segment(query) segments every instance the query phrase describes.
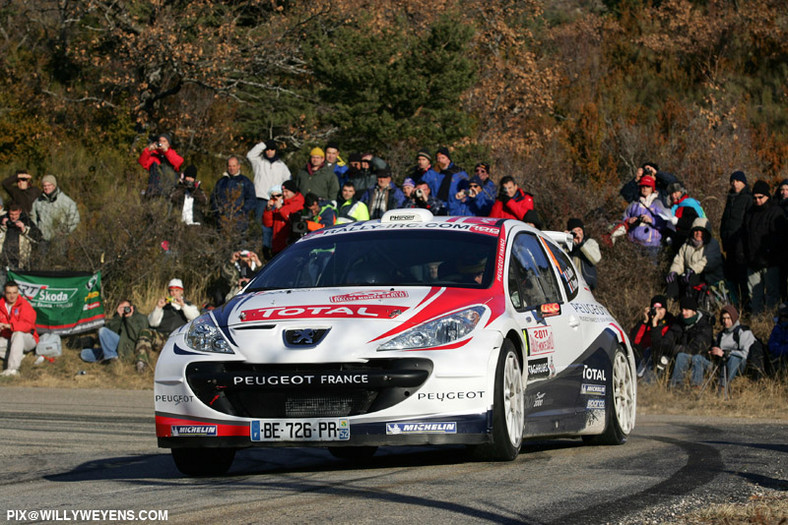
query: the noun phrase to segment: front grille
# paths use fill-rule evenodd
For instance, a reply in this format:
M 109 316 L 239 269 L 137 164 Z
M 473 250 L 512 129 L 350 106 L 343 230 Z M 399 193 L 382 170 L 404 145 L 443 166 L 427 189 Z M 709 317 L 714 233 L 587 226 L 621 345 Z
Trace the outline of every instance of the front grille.
M 242 363 L 193 363 L 187 366 L 186 377 L 189 385 L 201 401 L 217 411 L 243 417 L 278 418 L 344 417 L 369 413 L 385 409 L 408 398 L 421 387 L 432 371 L 432 362 L 424 359 L 380 359 L 362 363 L 337 363 L 318 365 L 254 365 Z

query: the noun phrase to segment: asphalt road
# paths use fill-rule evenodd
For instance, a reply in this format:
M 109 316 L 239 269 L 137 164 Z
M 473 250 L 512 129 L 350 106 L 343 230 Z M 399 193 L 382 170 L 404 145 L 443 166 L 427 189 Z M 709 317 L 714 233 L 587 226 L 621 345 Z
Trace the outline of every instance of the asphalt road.
M 371 461 L 360 466 L 341 462 L 322 449 L 252 449 L 239 452 L 228 477 L 195 480 L 180 476 L 166 450 L 157 449 L 154 430 L 152 392 L 139 391 L 0 388 L 0 462 L 2 469 L 0 517 L 6 523 L 82 521 L 75 512 L 93 510 L 119 510 L 115 517 L 129 517 L 129 511 L 167 511 L 167 523 L 418 523 L 638 523 L 655 519 L 669 522 L 673 514 L 713 502 L 745 501 L 752 493 L 788 493 L 788 448 L 785 422 L 666 416 L 639 417 L 637 429 L 625 446 L 591 448 L 572 438 L 528 442 L 519 458 L 510 464 L 469 461 L 462 447 L 437 448 L 419 447 L 381 449 Z

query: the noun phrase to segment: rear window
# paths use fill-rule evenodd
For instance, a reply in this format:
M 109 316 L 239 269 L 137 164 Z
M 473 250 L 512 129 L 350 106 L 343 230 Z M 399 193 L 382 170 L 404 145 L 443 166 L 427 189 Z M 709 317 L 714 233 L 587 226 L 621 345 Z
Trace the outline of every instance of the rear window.
M 288 288 L 313 288 L 375 285 L 408 286 L 438 286 L 480 288 L 487 288 L 493 283 L 497 237 L 473 233 L 425 230 L 393 231 L 386 230 L 321 236 L 294 244 L 265 266 L 254 279 L 247 291 L 255 291 Z

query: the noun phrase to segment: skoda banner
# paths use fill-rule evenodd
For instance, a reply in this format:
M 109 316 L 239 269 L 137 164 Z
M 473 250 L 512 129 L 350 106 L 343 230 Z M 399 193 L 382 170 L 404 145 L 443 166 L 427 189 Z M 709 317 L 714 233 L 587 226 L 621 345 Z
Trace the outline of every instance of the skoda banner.
M 104 309 L 101 297 L 101 273 L 75 272 L 16 272 L 8 270 L 8 279 L 18 283 L 20 292 L 31 304 L 37 313 L 36 328 L 41 333 L 50 332 L 62 335 L 69 335 L 95 329 L 104 325 Z

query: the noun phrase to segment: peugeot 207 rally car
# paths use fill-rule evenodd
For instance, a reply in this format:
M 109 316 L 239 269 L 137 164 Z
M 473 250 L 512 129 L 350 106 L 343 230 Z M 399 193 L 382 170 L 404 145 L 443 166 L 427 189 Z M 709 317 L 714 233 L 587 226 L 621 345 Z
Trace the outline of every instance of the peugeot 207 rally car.
M 379 220 L 346 224 L 314 232 L 298 241 L 265 266 L 240 294 L 223 306 L 205 314 L 173 333 L 162 352 L 155 372 L 155 414 L 159 446 L 170 448 L 177 467 L 188 475 L 221 474 L 229 469 L 237 449 L 254 446 L 322 446 L 340 458 L 370 455 L 381 445 L 469 444 L 490 459 L 511 460 L 517 456 L 523 439 L 538 436 L 581 436 L 590 443 L 623 444 L 635 423 L 636 387 L 632 349 L 621 327 L 594 297 L 558 243 L 572 243 L 568 233 L 542 233 L 519 221 L 469 217 L 433 217 L 427 210 L 393 210 Z

